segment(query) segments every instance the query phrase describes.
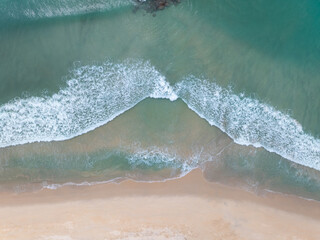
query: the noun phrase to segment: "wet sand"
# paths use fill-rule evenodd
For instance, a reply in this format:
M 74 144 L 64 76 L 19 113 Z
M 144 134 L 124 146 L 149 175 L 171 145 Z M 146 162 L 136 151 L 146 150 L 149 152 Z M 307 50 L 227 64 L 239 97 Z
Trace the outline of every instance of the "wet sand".
M 236 239 L 319 239 L 320 233 L 320 203 L 296 197 L 273 193 L 266 193 L 261 196 L 239 189 L 208 182 L 204 179 L 201 170 L 195 170 L 183 178 L 159 183 L 139 183 L 128 180 L 118 184 L 114 183 L 81 187 L 65 187 L 55 190 L 46 189 L 38 192 L 17 194 L 9 193 L 1 193 L 0 202 L 0 239 L 30 240 L 45 239 L 67 240 L 74 239 L 168 239 L 219 239 L 223 240 Z

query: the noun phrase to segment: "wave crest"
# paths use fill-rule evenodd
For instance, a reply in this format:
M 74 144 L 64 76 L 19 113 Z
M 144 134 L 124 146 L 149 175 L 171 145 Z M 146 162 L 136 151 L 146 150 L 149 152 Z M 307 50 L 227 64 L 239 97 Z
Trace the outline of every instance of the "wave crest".
M 163 79 L 159 72 L 147 62 L 137 61 L 136 62 L 130 61 L 118 64 L 108 61 L 101 65 L 84 66 L 77 68 L 70 73 L 66 88 L 51 96 L 39 97 L 32 97 L 24 99 L 16 99 L 6 104 L 0 106 L 0 130 L 0 147 L 42 141 L 55 141 L 68 139 L 80 135 L 96 128 L 110 121 L 120 114 L 129 109 L 153 93 L 156 84 Z
M 313 137 L 305 133 L 301 125 L 294 119 L 270 106 L 255 99 L 234 94 L 231 90 L 222 88 L 216 84 L 193 76 L 190 76 L 176 85 L 176 89 L 178 96 L 194 111 L 201 117 L 205 119 L 212 125 L 216 126 L 226 133 L 237 143 L 241 145 L 252 145 L 255 147 L 263 147 L 270 152 L 274 152 L 291 161 L 320 170 L 320 140 Z
M 80 66 L 70 72 L 67 82 L 67 87 L 52 96 L 42 97 L 32 97 L 24 99 L 16 99 L 0 107 L 0 147 L 42 141 L 65 140 L 80 135 L 105 124 L 132 107 L 147 97 L 168 99 L 173 101 L 180 97 L 194 112 L 229 135 L 237 143 L 243 145 L 252 145 L 256 147 L 263 147 L 270 152 L 274 152 L 291 161 L 320 170 L 320 140 L 304 132 L 302 126 L 294 119 L 270 106 L 252 98 L 234 94 L 230 89 L 225 89 L 212 82 L 192 76 L 186 78 L 172 87 L 159 72 L 148 62 L 128 60 L 122 63 L 113 63 L 109 61 L 99 65 Z

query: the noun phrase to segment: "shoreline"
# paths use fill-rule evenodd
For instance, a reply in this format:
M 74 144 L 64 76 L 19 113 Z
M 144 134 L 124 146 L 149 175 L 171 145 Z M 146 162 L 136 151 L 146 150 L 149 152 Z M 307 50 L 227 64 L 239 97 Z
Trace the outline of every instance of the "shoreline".
M 307 239 L 316 240 L 320 233 L 320 202 L 307 200 L 277 193 L 266 193 L 262 196 L 241 189 L 210 182 L 205 180 L 200 169 L 196 169 L 182 178 L 160 182 L 135 182 L 131 180 L 126 180 L 119 183 L 109 183 L 91 186 L 67 186 L 54 190 L 47 189 L 34 193 L 29 192 L 17 194 L 7 193 L 1 193 L 0 204 L 0 239 L 67 239 L 194 239 Z

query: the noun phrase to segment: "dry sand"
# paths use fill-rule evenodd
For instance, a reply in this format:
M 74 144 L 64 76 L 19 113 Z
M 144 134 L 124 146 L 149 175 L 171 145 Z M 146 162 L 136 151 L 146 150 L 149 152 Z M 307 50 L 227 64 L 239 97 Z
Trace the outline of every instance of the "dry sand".
M 36 240 L 40 239 L 53 240 L 66 240 L 75 239 L 80 240 L 113 239 L 146 239 L 150 240 L 167 239 L 195 239 L 200 240 L 219 239 L 223 240 L 236 239 L 263 239 L 272 240 L 281 239 L 306 240 L 311 239 L 316 240 L 320 239 L 320 203 L 303 199 L 297 197 L 271 193 L 261 196 L 242 190 L 208 182 L 204 179 L 200 170 L 195 170 L 183 178 L 160 183 L 139 183 L 131 181 L 125 181 L 119 184 L 112 183 L 93 186 L 79 187 L 64 187 L 57 190 L 44 190 L 34 193 L 23 193 L 16 195 L 12 193 L 0 193 L 0 240 Z

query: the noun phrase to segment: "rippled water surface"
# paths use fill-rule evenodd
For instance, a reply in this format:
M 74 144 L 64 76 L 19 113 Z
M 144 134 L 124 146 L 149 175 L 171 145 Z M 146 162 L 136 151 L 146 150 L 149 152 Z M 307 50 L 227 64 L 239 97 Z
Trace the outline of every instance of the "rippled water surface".
M 231 0 L 217 1 L 187 0 L 158 12 L 149 13 L 141 9 L 135 11 L 134 2 L 114 0 L 67 1 L 35 0 L 14 1 L 0 0 L 0 181 L 2 188 L 13 187 L 20 190 L 36 183 L 38 188 L 55 184 L 108 181 L 120 177 L 141 180 L 159 180 L 180 176 L 197 167 L 203 168 L 208 179 L 216 181 L 238 181 L 251 187 L 257 185 L 276 190 L 315 198 L 319 198 L 320 142 L 320 33 L 320 1 L 240 1 Z

